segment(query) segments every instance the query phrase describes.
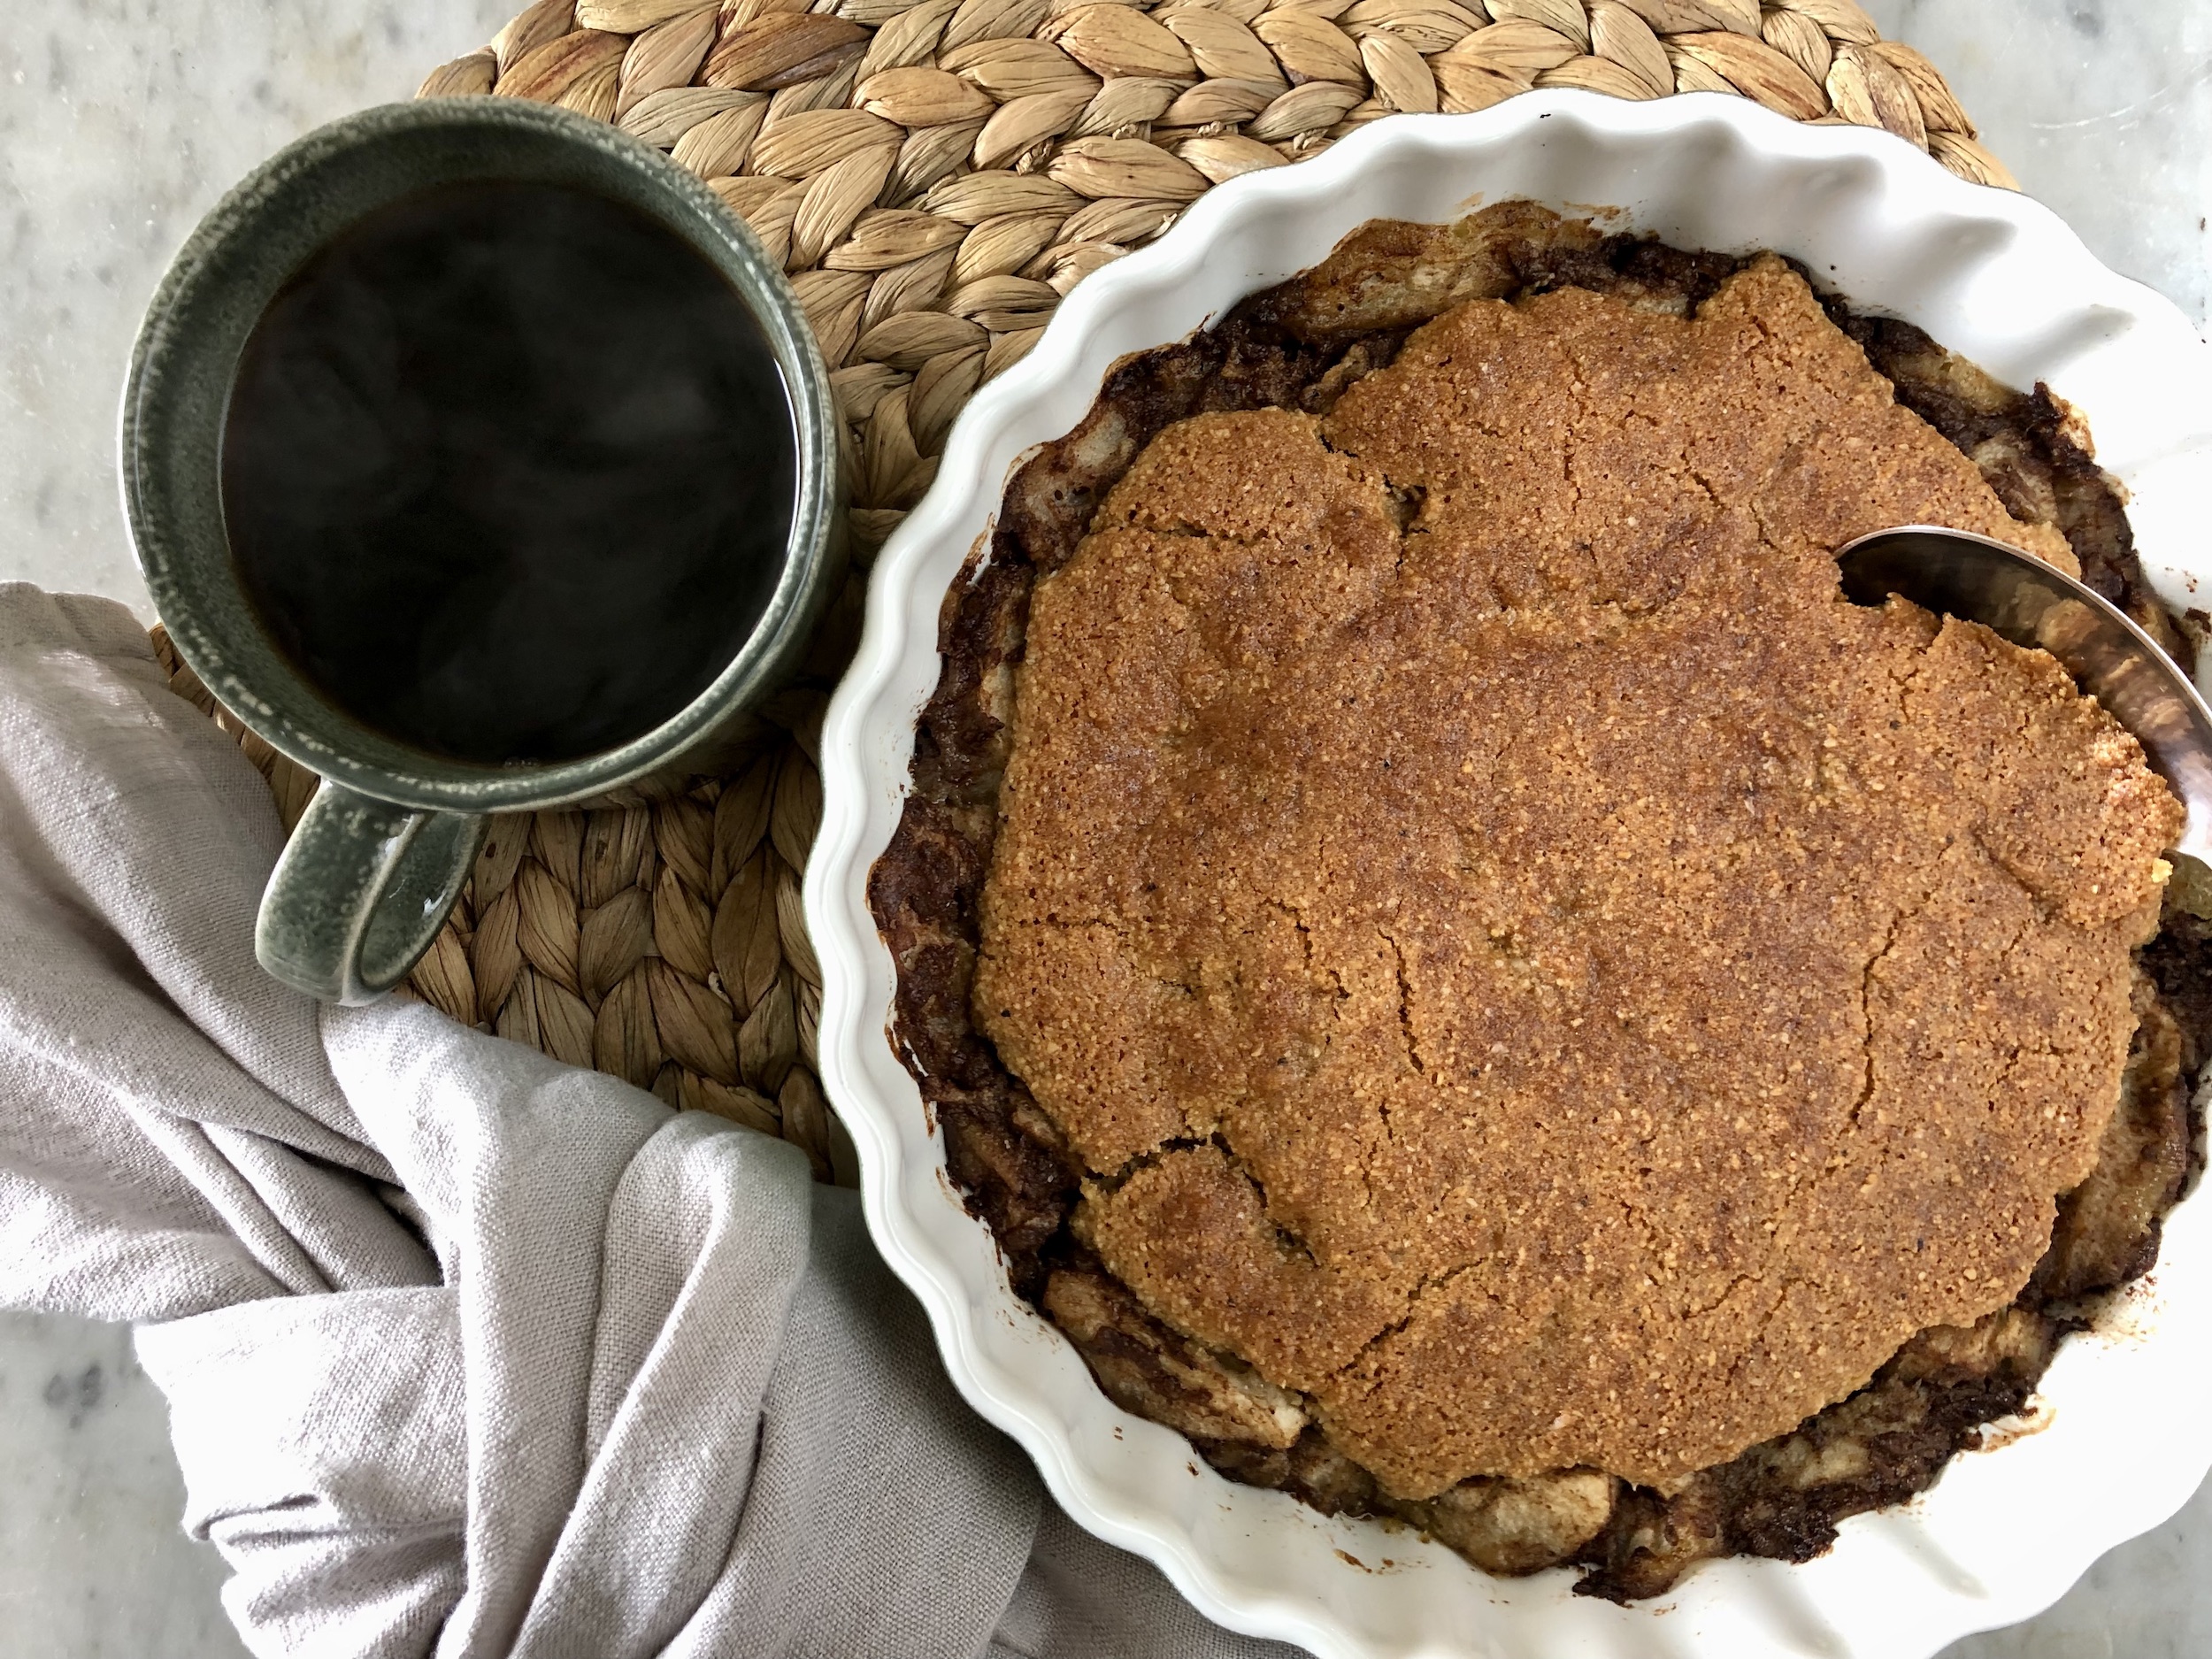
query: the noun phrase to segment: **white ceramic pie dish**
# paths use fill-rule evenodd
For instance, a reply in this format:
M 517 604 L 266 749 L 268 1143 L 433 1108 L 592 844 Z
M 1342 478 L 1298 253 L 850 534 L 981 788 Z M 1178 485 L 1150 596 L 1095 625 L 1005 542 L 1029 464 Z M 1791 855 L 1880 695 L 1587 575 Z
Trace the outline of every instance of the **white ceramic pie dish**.
M 1203 1613 L 1226 1625 L 1338 1656 L 1482 1655 L 1493 1659 L 1648 1659 L 1804 1654 L 1836 1659 L 1924 1659 L 1962 1634 L 2024 1619 L 2057 1599 L 2100 1553 L 2171 1516 L 2212 1465 L 2212 1417 L 2201 1402 L 2212 1348 L 2212 1206 L 2193 1196 L 2171 1214 L 2157 1269 L 2123 1295 L 2099 1329 L 2065 1342 L 2043 1384 L 2038 1430 L 1962 1456 L 1914 1503 L 1846 1521 L 1832 1553 L 1805 1566 L 1733 1558 L 1698 1567 L 1668 1596 L 1626 1609 L 1570 1594 L 1571 1572 L 1496 1580 L 1438 1546 L 1219 1479 L 1178 1435 L 1111 1405 L 1066 1341 L 1010 1290 L 990 1235 L 961 1205 L 918 1094 L 887 1036 L 895 973 L 866 903 L 865 881 L 902 812 L 916 715 L 936 683 L 939 608 L 1025 453 L 1076 425 L 1118 357 L 1186 337 L 1247 295 L 1315 265 L 1356 225 L 1376 217 L 1440 221 L 1506 198 L 1620 209 L 1619 224 L 1694 250 L 1785 251 L 1863 309 L 1905 318 L 2016 387 L 2045 380 L 2088 415 L 2102 462 L 2126 484 L 2144 566 L 2169 601 L 2185 607 L 2212 568 L 2212 355 L 2170 303 L 2101 266 L 2059 219 L 2027 198 L 1965 184 L 1901 141 L 1858 127 L 1799 126 L 1742 100 L 1709 94 L 1639 104 L 1570 92 L 1526 95 L 1477 116 L 1402 117 L 1373 125 L 1306 164 L 1244 177 L 1207 194 L 1163 241 L 1095 273 L 1071 294 L 1032 354 L 977 396 L 955 428 L 935 486 L 879 556 L 859 657 L 832 702 L 821 743 L 826 806 L 804 894 L 825 983 L 819 1049 L 823 1078 L 860 1151 L 865 1215 L 880 1249 L 927 1310 L 951 1377 L 972 1406 L 1025 1447 L 1059 1502 L 1098 1536 L 1151 1558 Z

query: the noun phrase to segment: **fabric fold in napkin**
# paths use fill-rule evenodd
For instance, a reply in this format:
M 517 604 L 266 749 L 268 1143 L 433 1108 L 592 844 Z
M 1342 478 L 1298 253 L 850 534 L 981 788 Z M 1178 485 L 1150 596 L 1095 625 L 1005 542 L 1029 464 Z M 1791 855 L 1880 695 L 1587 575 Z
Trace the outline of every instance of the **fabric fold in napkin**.
M 234 1571 L 224 1599 L 250 1649 L 266 1656 L 667 1655 L 915 1659 L 974 1655 L 1182 1659 L 1287 1654 L 1208 1625 L 1149 1567 L 1083 1534 L 1049 1503 L 1018 1451 L 967 1411 L 944 1376 L 919 1311 L 872 1250 L 851 1194 L 816 1187 L 797 1148 L 457 1025 L 419 1003 L 325 1010 L 270 981 L 252 959 L 252 917 L 282 836 L 264 783 L 227 736 L 168 689 L 142 632 L 122 606 L 6 584 L 0 604 L 0 1302 L 140 1323 L 140 1356 L 169 1399 L 192 1531 L 218 1544 Z

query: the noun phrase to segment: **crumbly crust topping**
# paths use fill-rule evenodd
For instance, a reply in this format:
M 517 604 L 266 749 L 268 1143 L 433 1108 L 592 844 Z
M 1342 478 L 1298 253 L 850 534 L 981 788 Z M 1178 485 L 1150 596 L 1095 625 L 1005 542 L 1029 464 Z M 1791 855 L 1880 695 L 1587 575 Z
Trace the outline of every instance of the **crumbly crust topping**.
M 1909 1499 L 1997 1420 L 2024 1409 L 2055 1348 L 2108 1291 L 2140 1275 L 2156 1260 L 2162 1219 L 2199 1164 L 2191 1086 L 2212 1049 L 2212 879 L 2185 862 L 2168 884 L 2158 936 L 2136 956 L 2135 1033 L 2119 1094 L 2088 1179 L 2061 1198 L 2048 1249 L 2016 1302 L 1968 1326 L 1931 1326 L 1903 1346 L 1867 1386 L 1781 1434 L 1660 1491 L 1588 1470 L 1470 1479 L 1428 1500 L 1393 1497 L 1314 1420 L 1307 1396 L 1271 1385 L 1246 1363 L 1160 1320 L 1072 1234 L 1083 1170 L 1068 1141 L 977 1029 L 972 998 L 981 890 L 992 856 L 1033 586 L 1071 559 L 1106 496 L 1153 436 L 1196 412 L 1284 409 L 1325 415 L 1350 385 L 1394 360 L 1414 327 L 1471 298 L 1525 298 L 1569 288 L 1610 295 L 1644 310 L 1686 317 L 1749 262 L 1602 231 L 1525 203 L 1505 203 L 1444 227 L 1376 220 L 1353 234 L 1317 269 L 1245 301 L 1213 328 L 1118 365 L 1081 424 L 1027 462 L 1010 481 L 995 532 L 945 598 L 941 678 L 917 725 L 911 787 L 898 831 L 870 875 L 870 903 L 897 967 L 893 1037 L 942 1139 L 950 1179 L 997 1243 L 1014 1289 L 1053 1319 L 1116 1403 L 1187 1435 L 1196 1453 L 1233 1480 L 1284 1491 L 1325 1512 L 1376 1516 L 1437 1538 L 1488 1572 L 1514 1574 L 1574 1563 L 1578 1593 L 1625 1601 L 1662 1594 L 1700 1560 L 1740 1553 L 1802 1562 L 1824 1551 L 1841 1518 Z M 1972 463 L 2014 519 L 2013 539 L 2068 562 L 2187 667 L 2206 619 L 2170 614 L 2145 580 L 2115 485 L 2098 467 L 2080 421 L 2043 388 L 2012 391 L 1905 323 L 1856 313 L 1832 296 L 1823 306 L 1908 407 Z
M 1467 1479 L 1591 1467 L 1661 1490 L 1783 1432 L 1856 1388 L 1924 1326 L 1970 1325 L 2017 1294 L 2051 1240 L 2054 1200 L 2090 1173 L 2129 1053 L 2131 951 L 2150 935 L 2177 808 L 2131 740 L 2047 658 L 1902 605 L 1858 609 L 1837 595 L 1832 549 L 1863 530 L 1920 519 L 2027 541 L 1973 462 L 1906 409 L 1792 271 L 1770 257 L 1730 277 L 1692 318 L 1583 288 L 1459 304 L 1318 415 L 1285 409 L 1197 416 L 1154 439 L 1033 601 L 974 976 L 978 1021 L 1087 1177 L 1074 1232 L 1157 1317 L 1310 1400 L 1328 1436 L 1399 1499 L 1428 1499 Z

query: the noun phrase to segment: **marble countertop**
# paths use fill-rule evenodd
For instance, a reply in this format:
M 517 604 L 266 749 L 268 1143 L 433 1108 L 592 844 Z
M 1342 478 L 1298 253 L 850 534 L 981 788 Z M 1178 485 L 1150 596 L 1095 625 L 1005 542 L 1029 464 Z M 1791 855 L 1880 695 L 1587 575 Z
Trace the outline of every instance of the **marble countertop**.
M 406 97 L 426 69 L 486 40 L 521 0 L 9 0 L 0 59 L 0 578 L 106 593 L 147 609 L 118 510 L 112 464 L 113 406 L 137 317 L 169 254 L 224 188 L 270 150 L 329 118 L 371 103 Z M 2212 0 L 1863 0 L 1886 33 L 1915 43 L 1946 70 L 1990 146 L 2112 266 L 2164 292 L 2203 326 L 2212 289 Z M 12 1659 L 230 1659 L 243 1653 L 219 1609 L 222 1563 L 178 1528 L 183 1497 L 160 1397 L 136 1367 L 123 1330 L 50 1316 L 0 1313 L 0 1649 Z M 1956 1644 L 1943 1659 L 2195 1659 L 2212 1651 L 2212 1486 L 2165 1526 L 2113 1552 L 2042 1618 Z

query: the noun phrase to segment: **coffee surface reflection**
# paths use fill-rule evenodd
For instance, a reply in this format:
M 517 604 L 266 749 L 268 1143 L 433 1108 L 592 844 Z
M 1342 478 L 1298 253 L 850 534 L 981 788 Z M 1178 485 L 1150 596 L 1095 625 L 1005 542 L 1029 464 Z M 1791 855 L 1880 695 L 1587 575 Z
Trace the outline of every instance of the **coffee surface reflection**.
M 688 705 L 741 650 L 778 581 L 795 509 L 795 442 L 789 401 L 773 355 L 745 303 L 708 260 L 647 214 L 610 198 L 562 186 L 490 182 L 447 185 L 406 198 L 359 221 L 308 261 L 265 310 L 241 356 L 224 429 L 221 464 L 225 529 L 242 583 L 264 627 L 284 653 L 336 707 L 388 736 L 438 755 L 473 762 L 563 761 L 604 751 L 654 728 Z

